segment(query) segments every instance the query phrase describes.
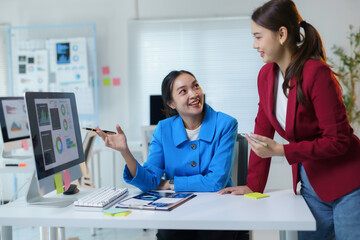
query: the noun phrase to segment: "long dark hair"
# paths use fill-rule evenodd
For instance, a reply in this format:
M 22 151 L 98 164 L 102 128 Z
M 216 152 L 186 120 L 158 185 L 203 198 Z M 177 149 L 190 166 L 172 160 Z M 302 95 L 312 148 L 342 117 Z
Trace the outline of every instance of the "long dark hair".
M 178 112 L 174 109 L 170 108 L 167 103 L 172 101 L 172 91 L 173 83 L 177 77 L 181 75 L 182 74 L 188 74 L 195 78 L 196 79 L 194 75 L 191 72 L 183 70 L 179 70 L 181 71 L 171 71 L 163 80 L 161 89 L 162 91 L 162 96 L 163 104 L 164 108 L 163 111 L 166 117 L 170 117 L 178 114 Z
M 293 55 L 290 63 L 287 69 L 286 69 L 284 82 L 282 86 L 284 94 L 287 96 L 287 89 L 294 87 L 288 85 L 294 76 L 297 83 L 297 102 L 304 105 L 307 101 L 302 88 L 302 74 L 304 66 L 307 60 L 311 58 L 319 60 L 326 64 L 326 55 L 320 35 L 316 29 L 310 24 L 304 21 L 300 15 L 293 1 L 289 0 L 271 0 L 255 10 L 252 16 L 252 20 L 259 25 L 274 32 L 276 32 L 283 26 L 287 28 L 288 33 L 288 37 L 286 41 Z M 299 31 L 301 26 L 304 30 L 305 36 Z

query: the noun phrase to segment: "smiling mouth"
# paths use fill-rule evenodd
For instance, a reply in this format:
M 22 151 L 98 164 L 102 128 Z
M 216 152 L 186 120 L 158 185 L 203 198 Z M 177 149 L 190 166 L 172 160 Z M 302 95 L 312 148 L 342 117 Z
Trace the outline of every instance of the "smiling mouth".
M 189 106 L 199 105 L 200 103 L 200 99 L 199 98 L 189 104 Z

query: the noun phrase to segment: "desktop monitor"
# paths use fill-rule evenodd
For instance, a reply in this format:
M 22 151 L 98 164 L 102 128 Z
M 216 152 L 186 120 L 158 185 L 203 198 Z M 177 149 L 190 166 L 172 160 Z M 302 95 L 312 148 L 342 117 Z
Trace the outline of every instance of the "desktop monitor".
M 58 206 L 65 206 L 71 204 L 75 199 L 68 199 L 59 197 L 51 199 L 42 196 L 56 189 L 55 188 L 54 174 L 64 174 L 64 171 L 69 171 L 71 182 L 82 177 L 80 165 L 85 160 L 84 156 L 75 97 L 74 93 L 40 92 L 25 92 L 25 100 L 28 113 L 28 119 L 33 147 L 36 171 L 31 181 L 27 197 L 28 204 L 48 204 Z
M 9 157 L 17 157 L 11 153 L 13 150 L 22 149 L 24 146 L 24 144 L 30 145 L 30 140 L 29 129 L 25 104 L 23 97 L 0 97 L 0 122 L 3 141 L 4 142 L 2 155 L 4 158 Z
M 160 120 L 166 119 L 166 117 L 163 110 L 164 109 L 162 97 L 161 95 L 150 95 L 150 125 L 157 125 Z M 205 100 L 205 94 L 204 96 L 204 102 Z
M 166 117 L 163 111 L 164 108 L 162 99 L 161 95 L 150 95 L 150 125 L 157 125 L 159 121 L 165 119 Z

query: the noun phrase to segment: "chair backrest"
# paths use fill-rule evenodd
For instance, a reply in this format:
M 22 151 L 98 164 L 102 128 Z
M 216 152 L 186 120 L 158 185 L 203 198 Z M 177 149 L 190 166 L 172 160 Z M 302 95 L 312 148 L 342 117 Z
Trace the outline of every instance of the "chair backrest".
M 235 149 L 236 148 L 234 163 L 232 171 L 232 179 L 235 186 L 246 185 L 247 172 L 248 168 L 248 143 L 245 137 L 244 137 L 239 134 L 237 136 Z
M 149 145 L 152 140 L 152 136 L 155 129 L 157 125 L 149 125 L 145 126 L 142 126 L 141 129 L 142 147 L 142 157 L 143 161 L 141 162 L 145 162 L 149 153 Z
M 78 183 L 79 187 L 83 188 L 94 187 L 94 185 L 92 175 L 89 171 L 88 164 L 92 154 L 92 150 L 95 143 L 96 138 L 97 134 L 96 133 L 91 131 L 87 133 L 83 142 L 83 147 L 85 162 L 81 163 L 80 166 L 82 172 L 82 176 L 78 181 Z

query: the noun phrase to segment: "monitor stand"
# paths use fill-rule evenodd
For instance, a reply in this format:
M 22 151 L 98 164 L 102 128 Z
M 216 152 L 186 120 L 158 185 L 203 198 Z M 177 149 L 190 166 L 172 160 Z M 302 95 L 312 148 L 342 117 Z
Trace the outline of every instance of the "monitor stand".
M 34 171 L 34 172 L 31 179 L 29 189 L 26 198 L 27 203 L 31 205 L 44 205 L 54 207 L 65 207 L 70 205 L 77 199 L 73 198 L 65 198 L 67 199 L 53 198 L 43 197 L 41 196 L 37 178 L 36 179 L 35 173 L 36 175 L 36 171 Z

